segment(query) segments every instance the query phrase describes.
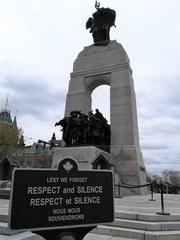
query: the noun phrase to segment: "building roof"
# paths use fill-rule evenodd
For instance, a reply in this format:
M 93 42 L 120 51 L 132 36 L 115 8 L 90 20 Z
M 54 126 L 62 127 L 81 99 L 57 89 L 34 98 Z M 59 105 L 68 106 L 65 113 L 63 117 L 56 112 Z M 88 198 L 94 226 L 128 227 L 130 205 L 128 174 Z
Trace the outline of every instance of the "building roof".
M 0 123 L 4 123 L 12 125 L 12 120 L 11 116 L 10 111 L 6 109 L 2 109 L 0 113 Z
M 12 120 L 11 113 L 9 108 L 8 97 L 7 97 L 4 108 L 1 109 L 0 114 L 0 124 L 7 124 L 13 126 L 17 128 L 17 122 L 16 115 L 14 118 L 12 122 Z
M 45 154 L 50 156 L 53 155 L 54 151 L 54 148 L 50 147 L 52 146 L 47 146 L 37 143 L 33 143 L 33 145 L 27 146 L 26 146 L 22 152 L 24 153 L 22 154 L 39 154 L 37 153 Z
M 0 165 L 4 163 L 6 161 L 8 161 L 11 166 L 16 167 L 20 167 L 20 162 L 16 157 L 12 156 L 7 156 L 3 159 L 2 160 L 1 162 L 0 160 Z

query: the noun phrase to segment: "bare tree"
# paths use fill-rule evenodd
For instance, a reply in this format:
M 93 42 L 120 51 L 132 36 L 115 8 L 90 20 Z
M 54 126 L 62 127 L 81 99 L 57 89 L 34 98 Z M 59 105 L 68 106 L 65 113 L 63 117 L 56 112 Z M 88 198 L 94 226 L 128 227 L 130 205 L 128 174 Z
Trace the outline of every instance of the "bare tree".
M 165 182 L 167 182 L 175 186 L 180 187 L 180 172 L 175 170 L 165 170 L 164 172 L 163 170 L 163 174 L 162 172 Z

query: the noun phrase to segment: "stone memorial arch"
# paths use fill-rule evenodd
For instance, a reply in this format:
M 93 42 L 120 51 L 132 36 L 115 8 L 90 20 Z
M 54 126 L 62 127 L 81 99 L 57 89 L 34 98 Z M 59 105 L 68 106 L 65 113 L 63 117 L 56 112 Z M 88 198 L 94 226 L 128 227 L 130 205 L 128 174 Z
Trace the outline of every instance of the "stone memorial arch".
M 136 101 L 133 81 L 129 58 L 121 44 L 114 41 L 110 41 L 110 28 L 115 26 L 116 13 L 113 9 L 101 7 L 96 0 L 95 5 L 96 10 L 86 22 L 86 28 L 90 30 L 93 38 L 94 44 L 86 47 L 79 54 L 73 65 L 73 71 L 69 83 L 69 87 L 66 99 L 65 115 L 64 119 L 59 121 L 56 125 L 61 125 L 63 132 L 63 139 L 66 143 L 66 147 L 55 151 L 53 159 L 52 167 L 57 167 L 59 160 L 68 156 L 74 157 L 77 161 L 80 169 L 90 169 L 102 161 L 106 162 L 107 166 L 115 171 L 114 177 L 122 184 L 141 185 L 146 183 L 146 173 L 142 155 L 139 144 L 139 140 L 137 116 Z M 74 128 L 70 128 L 70 123 L 73 119 L 72 114 L 83 113 L 86 117 L 85 126 L 87 126 L 87 120 L 88 114 L 91 110 L 92 101 L 91 96 L 95 88 L 105 84 L 110 86 L 110 128 L 107 134 L 111 131 L 110 148 L 110 153 L 102 150 L 100 145 L 94 143 L 96 141 L 88 142 L 89 146 L 83 141 L 88 136 L 86 127 L 84 129 L 85 137 L 79 134 L 82 130 L 79 125 L 74 123 L 76 127 L 76 134 L 74 137 Z M 139 194 L 145 193 L 147 189 L 139 188 L 133 191 Z M 80 142 L 83 142 L 85 145 L 81 147 Z M 102 140 L 106 140 L 104 134 Z M 71 146 L 75 142 L 77 146 Z M 102 96 L 104 99 L 106 96 Z M 101 155 L 101 161 L 99 160 Z
M 84 48 L 79 54 L 73 65 L 73 70 L 69 84 L 68 94 L 66 99 L 65 116 L 68 117 L 71 111 L 78 110 L 87 113 L 91 110 L 91 103 L 92 105 L 91 95 L 94 89 L 99 86 L 105 84 L 110 86 L 110 113 L 111 135 L 110 153 L 115 167 L 115 171 L 120 177 L 120 183 L 137 185 L 146 183 L 146 174 L 142 155 L 139 144 L 138 124 L 137 119 L 136 99 L 134 89 L 134 85 L 132 75 L 132 70 L 130 66 L 129 58 L 121 44 L 111 40 L 107 46 L 98 46 L 92 45 Z M 140 193 L 144 191 L 141 188 Z M 101 96 L 104 98 L 107 96 Z

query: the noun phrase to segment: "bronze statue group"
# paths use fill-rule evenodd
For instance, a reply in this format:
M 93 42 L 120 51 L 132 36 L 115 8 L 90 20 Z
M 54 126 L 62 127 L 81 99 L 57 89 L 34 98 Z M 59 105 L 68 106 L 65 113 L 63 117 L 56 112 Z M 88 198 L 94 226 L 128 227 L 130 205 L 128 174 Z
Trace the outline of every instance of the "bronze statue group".
M 103 116 L 101 112 L 97 109 L 96 109 L 95 115 L 91 110 L 88 114 L 88 115 L 80 111 L 73 111 L 71 112 L 69 117 L 65 117 L 54 125 L 56 126 L 60 125 L 62 127 L 61 132 L 62 130 L 62 137 L 66 145 L 66 146 L 79 145 L 92 145 L 105 146 L 109 146 L 110 144 L 110 126 L 107 121 Z

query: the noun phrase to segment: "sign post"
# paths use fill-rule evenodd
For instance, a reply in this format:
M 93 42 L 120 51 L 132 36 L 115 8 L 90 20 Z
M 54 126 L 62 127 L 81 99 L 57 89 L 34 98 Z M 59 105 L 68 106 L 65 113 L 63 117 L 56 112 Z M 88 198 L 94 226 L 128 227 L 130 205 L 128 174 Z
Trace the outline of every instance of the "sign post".
M 101 223 L 111 222 L 114 220 L 113 191 L 113 179 L 111 171 L 78 171 L 76 162 L 72 159 L 65 159 L 61 161 L 58 170 L 50 169 L 18 169 L 14 171 L 13 177 L 11 198 L 10 205 L 10 214 L 9 225 L 10 229 L 28 230 L 36 231 L 41 230 L 66 229 L 73 228 L 91 227 Z

